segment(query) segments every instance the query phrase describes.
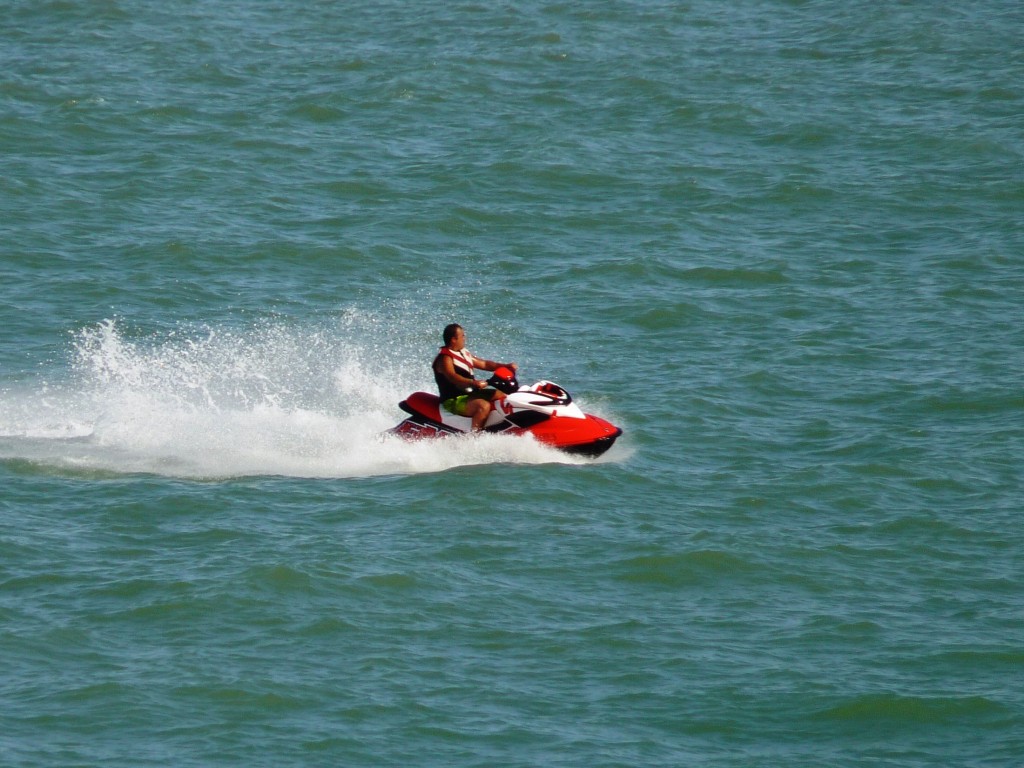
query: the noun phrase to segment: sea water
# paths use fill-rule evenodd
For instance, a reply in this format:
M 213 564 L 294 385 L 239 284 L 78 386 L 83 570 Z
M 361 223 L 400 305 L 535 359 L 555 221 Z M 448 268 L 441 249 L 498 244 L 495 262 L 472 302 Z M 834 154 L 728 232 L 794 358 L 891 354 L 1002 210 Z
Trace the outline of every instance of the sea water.
M 1016 766 L 1024 762 L 1024 15 L 1018 2 L 659 1 L 398 3 L 9 0 L 0 11 L 0 764 L 7 766 Z M 519 364 L 521 380 L 553 379 L 626 433 L 602 460 L 575 459 L 529 440 L 494 436 L 410 444 L 384 434 L 403 417 L 397 401 L 432 384 L 429 366 L 445 323 L 460 322 L 476 355 Z

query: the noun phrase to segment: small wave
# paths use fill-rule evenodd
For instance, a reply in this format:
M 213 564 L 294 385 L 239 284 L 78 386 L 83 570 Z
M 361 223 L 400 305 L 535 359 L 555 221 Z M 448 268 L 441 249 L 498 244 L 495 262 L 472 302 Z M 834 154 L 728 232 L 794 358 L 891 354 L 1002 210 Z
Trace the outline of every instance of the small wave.
M 694 585 L 749 574 L 757 570 L 757 565 L 728 552 L 713 550 L 699 550 L 690 552 L 649 554 L 631 558 L 617 564 L 618 578 L 624 581 L 674 587 Z
M 887 693 L 877 693 L 857 696 L 820 712 L 819 716 L 826 719 L 863 722 L 868 721 L 880 721 L 906 723 L 959 723 L 965 718 L 1004 713 L 1005 706 L 982 696 L 948 697 L 932 697 L 910 696 Z

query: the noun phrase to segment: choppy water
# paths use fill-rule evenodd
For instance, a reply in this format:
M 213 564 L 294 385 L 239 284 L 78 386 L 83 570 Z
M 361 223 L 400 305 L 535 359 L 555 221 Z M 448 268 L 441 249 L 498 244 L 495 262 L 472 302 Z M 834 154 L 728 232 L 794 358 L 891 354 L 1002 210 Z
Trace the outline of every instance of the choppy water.
M 13 0 L 0 9 L 0 765 L 20 766 L 1019 766 L 1024 759 L 1024 57 L 1024 13 L 1018 3 L 646 2 L 447 4 Z M 382 439 L 406 393 L 431 386 L 428 366 L 444 323 L 463 322 L 475 353 L 519 362 L 524 377 L 559 380 L 589 410 L 622 425 L 626 435 L 602 461 L 572 459 L 527 441 L 495 437 L 428 445 Z

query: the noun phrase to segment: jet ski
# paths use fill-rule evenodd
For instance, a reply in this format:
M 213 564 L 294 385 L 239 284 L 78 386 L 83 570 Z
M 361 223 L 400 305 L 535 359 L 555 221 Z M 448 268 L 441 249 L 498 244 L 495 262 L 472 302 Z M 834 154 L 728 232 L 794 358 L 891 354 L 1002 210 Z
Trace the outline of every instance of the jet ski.
M 568 453 L 596 457 L 606 452 L 622 433 L 622 429 L 601 418 L 583 412 L 564 388 L 550 381 L 543 380 L 527 386 L 520 386 L 513 370 L 500 366 L 488 381 L 489 385 L 505 393 L 505 397 L 493 401 L 493 408 L 484 426 L 484 432 L 513 435 L 530 434 L 538 441 Z M 471 432 L 471 418 L 452 414 L 444 409 L 437 394 L 416 392 L 398 404 L 409 416 L 388 432 L 407 439 L 435 438 Z

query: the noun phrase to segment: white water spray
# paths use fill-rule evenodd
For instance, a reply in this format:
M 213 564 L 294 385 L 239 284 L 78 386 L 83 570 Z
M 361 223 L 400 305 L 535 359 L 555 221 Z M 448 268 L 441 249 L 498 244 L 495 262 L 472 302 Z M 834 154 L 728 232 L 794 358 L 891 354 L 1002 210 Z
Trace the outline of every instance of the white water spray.
M 0 390 L 0 457 L 85 472 L 142 473 L 209 479 L 262 475 L 309 477 L 347 477 L 442 471 L 456 466 L 495 463 L 582 462 L 526 438 L 495 436 L 410 442 L 382 434 L 404 417 L 396 404 L 414 389 L 431 389 L 427 359 L 433 348 L 390 343 L 386 353 L 359 339 L 377 338 L 376 321 L 350 311 L 336 327 L 312 329 L 269 323 L 240 330 L 217 328 L 182 330 L 132 341 L 114 320 L 83 330 L 75 338 L 72 362 L 61 383 Z

